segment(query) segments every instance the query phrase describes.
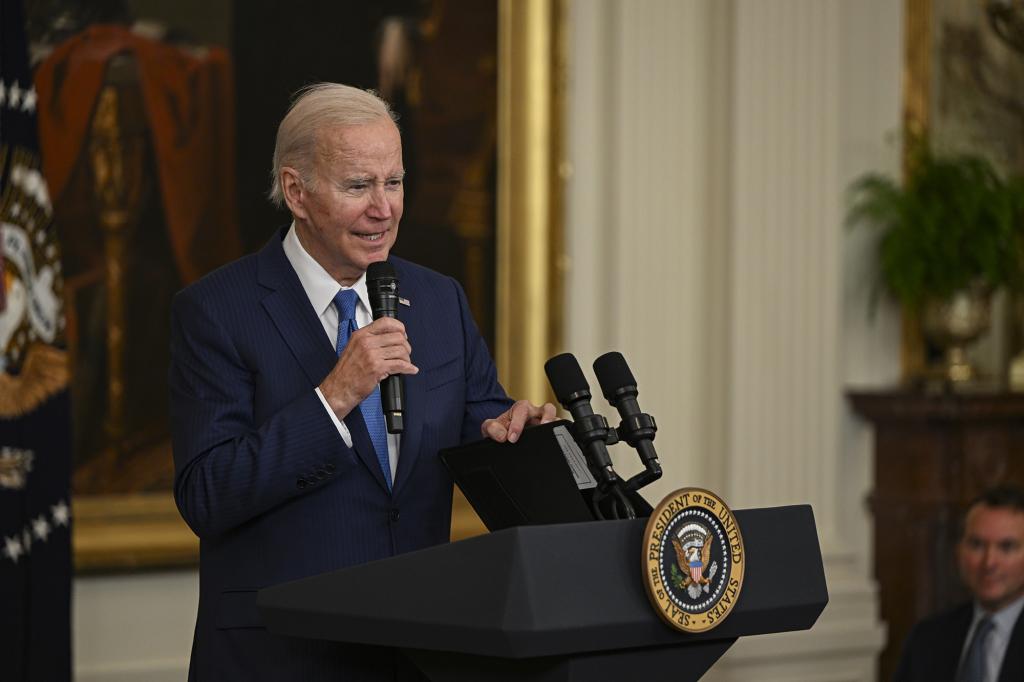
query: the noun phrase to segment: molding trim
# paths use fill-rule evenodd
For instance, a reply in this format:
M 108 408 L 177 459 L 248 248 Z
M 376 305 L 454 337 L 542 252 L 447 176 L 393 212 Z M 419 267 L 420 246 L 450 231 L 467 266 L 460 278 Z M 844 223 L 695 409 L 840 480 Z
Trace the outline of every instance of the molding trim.
M 189 664 L 188 656 L 183 658 L 163 659 L 151 661 L 76 667 L 73 678 L 79 682 L 135 682 L 139 680 L 146 680 L 150 682 L 179 682 L 188 676 Z
M 74 496 L 72 506 L 72 542 L 75 569 L 77 573 L 156 567 L 194 566 L 198 560 L 199 540 L 183 521 L 176 507 L 171 492 L 149 493 L 133 495 Z

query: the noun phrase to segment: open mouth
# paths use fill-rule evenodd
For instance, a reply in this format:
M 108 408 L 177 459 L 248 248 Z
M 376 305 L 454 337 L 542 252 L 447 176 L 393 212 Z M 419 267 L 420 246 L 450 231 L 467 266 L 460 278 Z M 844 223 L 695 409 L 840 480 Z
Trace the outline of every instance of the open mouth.
M 367 241 L 372 242 L 380 241 L 386 233 L 387 232 L 367 233 L 354 233 L 357 238 Z

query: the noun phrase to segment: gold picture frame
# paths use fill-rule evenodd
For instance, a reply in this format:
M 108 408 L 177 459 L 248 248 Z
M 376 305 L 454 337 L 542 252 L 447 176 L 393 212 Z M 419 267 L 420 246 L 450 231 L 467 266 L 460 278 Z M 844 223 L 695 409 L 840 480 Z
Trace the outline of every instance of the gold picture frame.
M 904 53 L 902 103 L 903 130 L 912 134 L 921 134 L 929 128 L 932 68 L 932 0 L 904 0 Z M 910 381 L 922 375 L 926 366 L 924 342 L 919 319 L 904 308 L 901 318 L 901 376 L 904 381 Z M 908 135 L 904 134 L 902 157 L 903 174 L 906 174 L 909 156 Z

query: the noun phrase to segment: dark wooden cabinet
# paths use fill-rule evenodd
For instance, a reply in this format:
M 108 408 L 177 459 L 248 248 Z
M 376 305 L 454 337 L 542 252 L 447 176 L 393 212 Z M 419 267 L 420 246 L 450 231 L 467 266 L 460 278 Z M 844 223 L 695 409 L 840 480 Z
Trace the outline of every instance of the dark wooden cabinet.
M 879 681 L 889 681 L 896 667 L 905 637 L 916 620 L 968 598 L 956 573 L 955 553 L 962 511 L 974 496 L 989 487 L 1006 481 L 1024 485 L 1024 394 L 1001 393 L 930 395 L 898 391 L 882 392 L 850 392 L 848 396 L 855 411 L 875 426 L 874 487 L 868 502 L 874 518 L 874 568 L 879 587 L 881 617 L 888 625 L 888 638 L 879 663 Z

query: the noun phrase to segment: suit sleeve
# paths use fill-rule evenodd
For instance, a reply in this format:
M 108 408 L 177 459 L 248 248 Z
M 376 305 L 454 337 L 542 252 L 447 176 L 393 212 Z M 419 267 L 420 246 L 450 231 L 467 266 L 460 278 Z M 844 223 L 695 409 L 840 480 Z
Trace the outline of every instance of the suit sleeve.
M 220 535 L 292 498 L 315 490 L 355 462 L 350 453 L 313 390 L 302 393 L 260 424 L 254 423 L 254 369 L 248 366 L 215 315 L 204 308 L 201 301 L 185 292 L 178 294 L 172 304 L 170 386 L 171 420 L 175 466 L 174 490 L 176 503 L 185 521 L 200 538 Z
M 921 654 L 919 643 L 921 625 L 918 623 L 912 628 L 903 645 L 901 656 L 891 682 L 917 682 L 922 679 L 921 674 L 917 671 L 921 663 L 917 660 Z
M 466 385 L 466 398 L 461 437 L 463 443 L 482 439 L 480 428 L 483 421 L 497 416 L 509 408 L 513 402 L 498 381 L 496 369 L 490 353 L 472 317 L 464 291 L 456 281 L 452 279 L 459 305 L 459 311 L 463 330 Z
M 912 667 L 906 648 L 904 648 L 895 673 L 892 679 L 892 682 L 912 682 L 914 678 L 911 673 Z

